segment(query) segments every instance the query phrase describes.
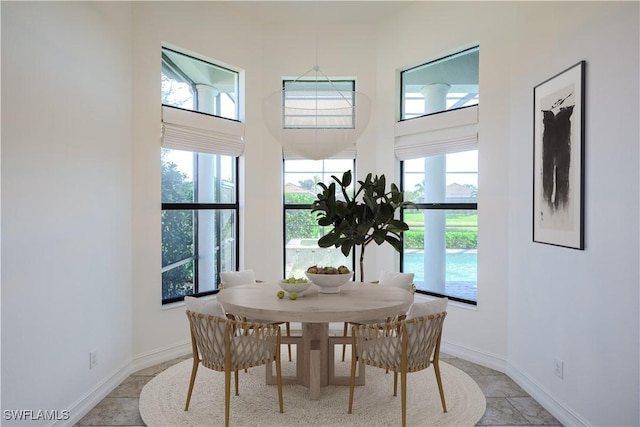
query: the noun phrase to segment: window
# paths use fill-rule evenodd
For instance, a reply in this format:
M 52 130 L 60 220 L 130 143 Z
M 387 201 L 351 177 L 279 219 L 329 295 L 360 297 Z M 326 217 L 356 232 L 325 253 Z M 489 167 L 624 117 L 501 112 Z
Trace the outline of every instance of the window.
M 237 120 L 239 116 L 238 89 L 239 73 L 188 55 L 166 48 L 162 48 L 162 69 L 161 78 L 162 100 L 163 105 L 209 114 L 224 118 Z
M 403 161 L 401 186 L 405 194 L 405 200 L 416 203 L 415 208 L 403 209 L 403 220 L 409 224 L 409 230 L 403 234 L 403 251 L 401 255 L 402 270 L 415 273 L 415 283 L 417 291 L 437 296 L 446 296 L 451 299 L 473 304 L 477 303 L 477 204 L 478 186 L 477 149 L 463 152 L 433 155 Z
M 239 109 L 238 89 L 239 85 L 239 73 L 163 47 L 161 77 L 163 144 L 161 151 L 162 225 L 162 304 L 183 300 L 185 295 L 204 295 L 216 292 L 220 271 L 237 270 L 239 254 L 238 239 L 238 156 L 242 153 L 244 125 L 237 121 Z
M 401 72 L 401 108 L 400 119 L 404 120 L 444 111 L 457 109 L 479 104 L 479 46 L 454 54 Z
M 395 127 L 395 155 L 401 162 L 401 186 L 407 200 L 415 203 L 415 207 L 404 209 L 402 214 L 410 229 L 403 234 L 403 251 L 401 255 L 401 267 L 403 271 L 414 272 L 417 291 L 473 304 L 477 304 L 477 233 L 478 156 L 479 64 L 479 46 L 403 71 L 400 74 L 402 100 L 400 108 L 400 118 Z
M 334 81 L 330 80 L 299 80 L 283 80 L 284 93 L 283 128 L 288 129 L 349 129 L 354 128 L 355 118 L 354 99 L 355 81 L 351 80 Z
M 302 160 L 284 160 L 284 264 L 283 269 L 285 278 L 294 275 L 298 277 L 303 276 L 306 269 L 312 265 L 337 266 L 344 264 L 354 270 L 354 257 L 352 252 L 348 258 L 344 257 L 339 248 L 319 248 L 316 241 L 329 230 L 318 225 L 315 218 L 310 209 L 320 189 L 315 187 L 318 182 L 323 182 L 328 185 L 333 181 L 331 175 L 339 177 L 347 170 L 354 171 L 356 162 L 352 159 Z
M 236 270 L 238 266 L 238 253 L 237 238 L 238 234 L 237 171 L 237 157 L 175 150 L 162 148 L 162 287 L 163 303 L 171 302 L 182 299 L 186 295 L 196 295 L 210 293 L 217 290 L 220 271 Z

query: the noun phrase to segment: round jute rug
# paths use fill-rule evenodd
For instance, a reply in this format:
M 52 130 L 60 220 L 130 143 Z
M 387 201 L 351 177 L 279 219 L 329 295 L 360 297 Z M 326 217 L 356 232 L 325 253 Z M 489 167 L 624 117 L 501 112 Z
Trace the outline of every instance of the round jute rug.
M 309 401 L 309 389 L 298 385 L 283 385 L 284 413 L 279 413 L 276 385 L 265 385 L 265 367 L 257 367 L 240 373 L 240 396 L 235 396 L 232 376 L 230 413 L 230 424 L 236 426 L 395 426 L 401 425 L 400 389 L 397 397 L 393 397 L 393 374 L 378 368 L 366 367 L 366 385 L 355 387 L 353 413 L 347 415 L 349 386 L 328 386 L 321 389 L 320 401 Z M 171 367 L 159 374 L 144 387 L 140 396 L 139 410 L 143 420 L 149 426 L 220 426 L 224 424 L 224 374 L 199 366 L 189 410 L 185 412 L 184 407 L 193 361 L 189 359 Z M 448 364 L 439 362 L 448 412 L 443 414 L 433 367 L 419 372 L 408 374 L 407 395 L 407 424 L 411 426 L 474 426 L 485 412 L 486 402 L 484 395 L 473 379 L 460 370 Z M 350 362 L 336 362 L 336 370 L 339 375 L 349 373 Z M 295 362 L 282 361 L 283 374 L 294 371 Z

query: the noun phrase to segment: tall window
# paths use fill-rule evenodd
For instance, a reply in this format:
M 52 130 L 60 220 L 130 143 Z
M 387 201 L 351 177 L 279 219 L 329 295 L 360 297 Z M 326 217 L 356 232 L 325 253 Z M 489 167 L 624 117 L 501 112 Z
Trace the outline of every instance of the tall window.
M 405 199 L 415 203 L 415 207 L 403 210 L 403 218 L 410 228 L 404 234 L 401 267 L 403 271 L 414 272 L 417 291 L 473 304 L 477 304 L 478 223 L 477 218 L 478 174 L 477 132 L 479 100 L 479 47 L 475 47 L 401 72 L 401 94 L 400 120 L 395 129 L 395 155 L 401 161 L 402 183 Z
M 317 244 L 318 239 L 330 230 L 325 227 L 320 227 L 310 209 L 316 195 L 321 189 L 316 187 L 317 182 L 322 182 L 328 185 L 333 181 L 331 175 L 341 178 L 343 173 L 348 170 L 354 171 L 356 162 L 352 159 L 330 159 L 326 160 L 285 160 L 283 177 L 284 189 L 284 278 L 293 275 L 299 277 L 304 275 L 304 271 L 311 265 L 332 266 L 346 265 L 353 270 L 354 266 L 354 260 L 353 253 L 346 259 L 338 248 L 320 248 Z M 350 193 L 353 194 L 353 183 Z
M 187 295 L 206 295 L 217 291 L 219 272 L 238 269 L 238 157 L 242 150 L 243 125 L 237 121 L 239 113 L 238 99 L 239 73 L 170 49 L 162 48 L 161 89 L 163 107 L 163 147 L 161 151 L 162 181 L 162 302 L 167 303 L 181 300 Z
M 238 252 L 237 239 L 238 231 L 237 174 L 237 158 L 235 157 L 168 149 L 162 149 L 162 294 L 164 303 L 180 300 L 186 295 L 194 295 L 211 293 L 216 290 L 220 271 L 236 270 L 238 265 Z
M 479 55 L 479 46 L 451 55 L 401 72 L 401 121 L 429 114 L 471 106 L 479 103 L 478 77 Z
M 409 224 L 409 230 L 404 232 L 402 260 L 402 271 L 414 272 L 416 289 L 426 293 L 475 304 L 477 300 L 477 201 L 478 189 L 477 150 L 438 155 L 408 160 L 402 163 L 402 185 L 405 192 L 405 200 L 416 203 L 415 208 L 403 210 L 403 220 Z

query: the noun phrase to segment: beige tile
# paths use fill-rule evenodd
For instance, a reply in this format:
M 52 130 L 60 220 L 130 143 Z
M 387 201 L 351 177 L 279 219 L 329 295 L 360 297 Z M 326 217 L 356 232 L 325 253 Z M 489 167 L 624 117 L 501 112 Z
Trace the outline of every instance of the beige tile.
M 124 381 L 113 390 L 107 397 L 125 397 L 138 398 L 143 388 L 154 376 L 131 375 Z
M 161 363 L 138 371 L 132 375 L 139 376 L 154 376 L 181 361 L 192 358 L 192 355 L 190 354 L 183 356 L 179 357 L 166 362 Z
M 143 426 L 144 424 L 139 413 L 139 398 L 114 398 L 108 397 L 104 399 L 85 416 L 77 425 L 80 426 Z
M 485 375 L 475 376 L 477 375 L 470 375 L 476 382 L 487 398 L 492 397 L 528 397 L 529 395 L 519 386 L 507 376 L 503 374 L 493 376 Z
M 514 398 L 506 398 L 532 425 L 557 426 L 561 425 L 560 422 L 547 411 L 534 399 L 530 397 L 518 397 Z
M 530 425 L 529 421 L 512 405 L 505 398 L 487 398 L 486 407 L 487 408 L 485 413 L 477 425 L 488 426 L 509 426 Z
M 476 376 L 483 375 L 482 371 L 480 371 L 479 366 L 471 362 L 462 359 L 456 358 L 441 358 L 444 362 L 456 367 L 471 376 Z

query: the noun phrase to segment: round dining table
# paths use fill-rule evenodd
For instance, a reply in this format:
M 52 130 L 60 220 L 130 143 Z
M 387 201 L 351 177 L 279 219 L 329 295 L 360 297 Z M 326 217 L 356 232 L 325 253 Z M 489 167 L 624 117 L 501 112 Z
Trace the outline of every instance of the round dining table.
M 263 282 L 252 284 L 235 286 L 223 289 L 217 294 L 217 298 L 227 313 L 268 322 L 300 322 L 302 326 L 302 337 L 283 337 L 283 343 L 293 343 L 297 345 L 297 376 L 294 380 L 310 388 L 310 400 L 319 400 L 320 387 L 328 385 L 334 376 L 330 369 L 333 365 L 334 354 L 329 354 L 329 322 L 361 322 L 375 320 L 383 321 L 389 317 L 406 314 L 413 302 L 413 293 L 404 289 L 368 283 L 350 282 L 340 287 L 340 292 L 331 294 L 318 292 L 318 287 L 313 285 L 295 300 L 276 297 L 280 288 L 277 282 Z M 331 383 L 340 384 L 349 384 L 342 378 Z M 346 342 L 343 337 L 331 337 L 340 340 Z M 361 376 L 365 372 L 361 366 Z

